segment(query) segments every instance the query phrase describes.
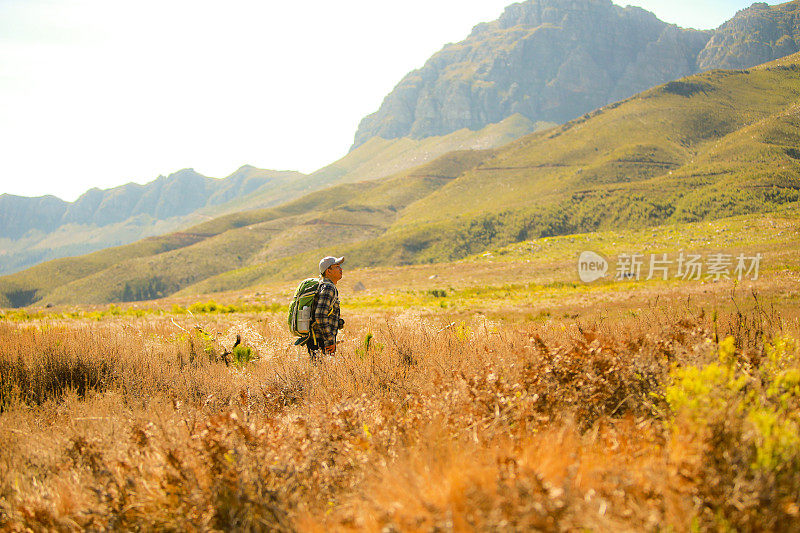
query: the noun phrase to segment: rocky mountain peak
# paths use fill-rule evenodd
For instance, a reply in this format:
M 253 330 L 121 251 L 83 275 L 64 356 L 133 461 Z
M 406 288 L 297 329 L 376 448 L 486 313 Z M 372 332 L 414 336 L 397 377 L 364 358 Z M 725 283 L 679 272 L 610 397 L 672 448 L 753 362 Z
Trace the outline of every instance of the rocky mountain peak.
M 777 6 L 758 3 L 740 12 L 716 31 L 686 30 L 659 20 L 654 14 L 637 7 L 620 7 L 607 0 L 529 0 L 508 6 L 498 20 L 476 25 L 467 40 L 446 46 L 419 69 L 407 74 L 386 98 L 378 110 L 361 121 L 354 140 L 353 149 L 375 136 L 391 139 L 401 137 L 422 138 L 450 133 L 462 128 L 479 129 L 518 113 L 534 122 L 566 122 L 599 107 L 623 99 L 651 87 L 711 68 L 746 68 L 788 55 L 800 49 L 800 0 Z
M 377 112 L 363 119 L 356 134 L 354 148 L 375 136 L 391 139 L 406 136 L 417 138 L 446 134 L 464 128 L 476 130 L 518 113 L 535 122 L 564 122 L 610 102 L 625 98 L 654 85 L 693 73 L 696 68 L 696 57 L 710 37 L 710 33 L 681 29 L 661 21 L 642 9 L 622 8 L 607 0 L 529 0 L 508 7 L 498 20 L 476 26 L 470 36 L 460 43 L 448 45 L 429 59 L 422 68 L 408 74 L 386 98 Z

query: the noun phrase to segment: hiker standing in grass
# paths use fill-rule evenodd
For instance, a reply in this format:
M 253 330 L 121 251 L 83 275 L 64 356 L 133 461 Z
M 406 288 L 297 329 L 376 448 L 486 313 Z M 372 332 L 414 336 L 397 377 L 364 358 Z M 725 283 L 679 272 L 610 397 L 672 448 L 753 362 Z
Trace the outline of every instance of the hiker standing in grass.
M 313 362 L 319 360 L 319 351 L 327 355 L 333 355 L 336 351 L 336 338 L 338 330 L 343 327 L 345 321 L 340 318 L 340 306 L 336 284 L 342 277 L 343 272 L 341 266 L 344 261 L 344 257 L 337 258 L 329 256 L 322 259 L 319 264 L 319 270 L 321 277 L 320 283 L 314 298 L 313 315 L 311 324 L 312 334 L 306 345 Z

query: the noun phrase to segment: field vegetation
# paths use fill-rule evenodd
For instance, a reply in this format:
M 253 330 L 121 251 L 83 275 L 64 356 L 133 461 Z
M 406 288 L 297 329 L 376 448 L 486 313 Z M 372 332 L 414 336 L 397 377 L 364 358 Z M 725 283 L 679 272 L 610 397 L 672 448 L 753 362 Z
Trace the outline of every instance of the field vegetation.
M 800 525 L 800 438 L 800 348 L 796 218 L 783 214 L 643 230 L 548 238 L 499 248 L 455 263 L 346 271 L 340 291 L 346 324 L 337 355 L 316 366 L 290 342 L 284 326 L 284 306 L 294 286 L 284 283 L 207 297 L 188 295 L 155 301 L 80 308 L 58 307 L 3 311 L 0 330 L 0 529 L 343 530 L 796 530 Z M 766 254 L 758 280 L 603 281 L 589 286 L 575 281 L 575 252 L 590 247 L 611 257 L 624 251 L 673 251 L 689 243 L 693 250 L 737 250 Z

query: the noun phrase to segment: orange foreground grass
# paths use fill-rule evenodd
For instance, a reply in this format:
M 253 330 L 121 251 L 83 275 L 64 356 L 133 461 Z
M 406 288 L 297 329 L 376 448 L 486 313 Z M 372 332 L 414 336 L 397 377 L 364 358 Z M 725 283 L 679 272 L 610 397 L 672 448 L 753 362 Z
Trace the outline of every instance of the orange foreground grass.
M 671 411 L 665 396 L 671 369 L 715 362 L 721 341 L 731 334 L 736 344 L 736 365 L 753 373 L 768 356 L 765 346 L 777 335 L 798 335 L 796 309 L 766 306 L 769 298 L 743 300 L 713 309 L 702 303 L 668 302 L 601 321 L 591 318 L 505 323 L 407 311 L 395 317 L 373 313 L 347 317 L 347 338 L 336 358 L 316 367 L 288 344 L 281 315 L 204 317 L 203 330 L 219 333 L 212 339 L 196 332 L 190 316 L 0 324 L 0 530 L 35 529 L 305 530 L 429 531 L 434 530 L 594 530 L 601 531 L 715 528 L 790 530 L 800 527 L 797 474 L 800 454 L 789 456 L 770 471 L 754 471 L 733 452 L 750 445 L 736 440 L 723 418 L 699 428 Z M 226 365 L 221 358 L 238 333 L 261 359 L 239 367 Z

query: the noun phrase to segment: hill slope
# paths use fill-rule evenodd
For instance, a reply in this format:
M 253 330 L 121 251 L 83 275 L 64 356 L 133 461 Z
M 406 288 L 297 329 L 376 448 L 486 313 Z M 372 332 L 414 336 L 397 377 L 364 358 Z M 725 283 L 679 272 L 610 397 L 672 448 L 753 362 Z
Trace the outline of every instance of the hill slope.
M 388 231 L 378 238 L 335 250 L 349 256 L 350 265 L 363 266 L 449 261 L 509 243 L 541 237 L 609 229 L 640 228 L 663 223 L 706 220 L 770 210 L 800 200 L 800 155 L 795 147 L 800 143 L 800 53 L 750 71 L 715 71 L 672 82 L 600 110 L 555 129 L 533 134 L 492 152 L 483 162 L 403 209 Z M 184 293 L 226 290 L 293 276 L 323 250 L 313 250 L 297 257 L 270 262 L 226 273 L 186 289 Z
M 424 139 L 399 138 L 390 140 L 379 138 L 372 139 L 335 162 L 291 183 L 283 184 L 278 187 L 269 187 L 250 195 L 239 203 L 240 210 L 275 206 L 290 201 L 303 195 L 335 185 L 383 178 L 429 162 L 447 153 L 454 151 L 490 149 L 504 145 L 529 133 L 555 126 L 555 123 L 539 122 L 535 123 L 520 115 L 516 114 L 475 131 L 465 128 L 440 136 L 431 136 Z

